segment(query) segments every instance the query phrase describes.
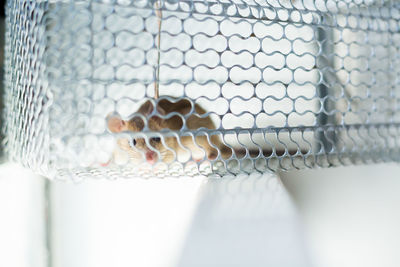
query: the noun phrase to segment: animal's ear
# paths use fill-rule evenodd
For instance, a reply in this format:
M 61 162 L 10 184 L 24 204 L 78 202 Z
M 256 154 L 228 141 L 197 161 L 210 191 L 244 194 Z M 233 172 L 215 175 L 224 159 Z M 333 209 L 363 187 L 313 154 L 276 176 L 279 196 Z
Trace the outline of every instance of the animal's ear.
M 123 131 L 127 129 L 126 122 L 119 117 L 114 115 L 115 116 L 112 116 L 108 117 L 107 122 L 107 126 L 110 131 L 114 133 L 118 133 Z

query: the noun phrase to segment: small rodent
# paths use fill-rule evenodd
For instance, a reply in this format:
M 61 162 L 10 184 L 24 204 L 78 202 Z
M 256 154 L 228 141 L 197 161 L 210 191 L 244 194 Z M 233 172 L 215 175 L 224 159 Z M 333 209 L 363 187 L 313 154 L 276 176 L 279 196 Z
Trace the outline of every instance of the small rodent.
M 164 144 L 160 138 L 156 137 L 148 138 L 149 147 L 144 138 L 137 138 L 130 140 L 126 138 L 119 138 L 117 141 L 119 148 L 126 152 L 132 162 L 137 163 L 143 162 L 144 158 L 148 163 L 153 164 L 159 161 L 158 154 L 154 151 L 158 151 L 161 157 L 160 161 L 167 163 L 171 163 L 176 159 L 185 158 L 189 159 L 190 155 L 194 161 L 211 160 L 216 159 L 218 155 L 217 147 L 223 159 L 229 158 L 232 154 L 232 150 L 223 144 L 217 135 L 210 135 L 211 145 L 205 135 L 194 138 L 197 144 L 195 144 L 192 136 L 179 136 L 181 146 L 178 142 L 176 137 L 164 137 Z M 112 133 L 129 132 L 139 132 L 143 130 L 145 124 L 141 117 L 134 117 L 128 121 L 123 120 L 117 116 L 113 116 L 108 118 L 107 122 L 108 128 Z M 176 112 L 183 115 L 188 114 L 192 108 L 192 104 L 187 99 L 182 99 L 176 102 L 171 102 L 165 99 L 161 99 L 157 105 L 157 113 L 164 116 L 172 112 Z M 169 129 L 174 131 L 178 131 L 183 127 L 183 122 L 180 116 L 175 115 L 167 119 L 163 119 L 157 116 L 148 117 L 148 128 L 153 131 L 157 132 L 163 129 Z M 190 130 L 198 129 L 202 127 L 208 129 L 215 129 L 215 125 L 209 116 L 201 118 L 193 114 L 186 119 L 186 127 Z M 137 113 L 147 116 L 153 112 L 154 107 L 151 101 L 147 101 L 138 108 Z M 194 104 L 195 113 L 201 115 L 206 111 L 197 104 Z
M 232 156 L 232 150 L 223 144 L 218 135 L 211 135 L 208 140 L 206 135 L 194 137 L 190 136 L 168 136 L 163 140 L 159 137 L 154 137 L 148 138 L 148 142 L 143 138 L 135 138 L 130 140 L 126 138 L 120 138 L 116 141 L 120 149 L 127 153 L 132 163 L 140 163 L 146 161 L 151 164 L 161 161 L 169 164 L 175 160 L 185 162 L 191 158 L 191 159 L 197 162 L 204 160 L 213 160 L 217 158 L 219 153 L 224 160 Z M 148 119 L 147 125 L 150 131 L 158 132 L 164 129 L 169 129 L 173 131 L 178 131 L 182 129 L 184 123 L 181 117 L 177 115 L 164 119 L 158 116 L 148 116 L 154 112 L 154 107 L 152 102 L 148 100 L 141 105 L 137 112 Z M 108 117 L 107 124 L 108 128 L 112 133 L 129 132 L 141 132 L 144 128 L 145 124 L 142 118 L 137 116 L 126 122 L 117 116 Z M 186 99 L 174 99 L 173 102 L 163 99 L 158 102 L 156 109 L 158 114 L 165 116 L 173 112 L 176 112 L 184 116 L 188 114 L 192 109 L 192 103 Z M 207 113 L 198 104 L 194 104 L 194 114 L 186 118 L 185 127 L 190 130 L 196 130 L 200 128 L 211 129 L 215 129 L 215 125 L 209 116 L 202 118 L 198 116 Z M 162 5 L 161 1 L 155 1 L 155 14 L 158 19 L 158 33 L 156 42 L 158 53 L 156 76 L 154 83 L 154 97 L 156 101 L 159 97 L 160 50 L 161 34 L 162 12 Z M 117 149 L 114 153 L 114 157 L 118 155 Z

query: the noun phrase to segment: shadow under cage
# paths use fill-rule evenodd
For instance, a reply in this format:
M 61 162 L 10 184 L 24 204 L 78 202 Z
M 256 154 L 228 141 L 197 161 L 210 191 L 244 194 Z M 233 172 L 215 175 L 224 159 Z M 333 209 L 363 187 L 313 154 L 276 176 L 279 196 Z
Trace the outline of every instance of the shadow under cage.
M 294 0 L 210 0 L 204 1 L 148 0 L 82 1 L 78 0 L 26 1 L 18 0 L 7 3 L 5 91 L 5 120 L 6 152 L 10 158 L 50 178 L 78 179 L 86 176 L 129 177 L 144 176 L 219 175 L 270 171 L 399 160 L 399 96 L 399 33 L 400 5 L 389 1 L 350 1 Z

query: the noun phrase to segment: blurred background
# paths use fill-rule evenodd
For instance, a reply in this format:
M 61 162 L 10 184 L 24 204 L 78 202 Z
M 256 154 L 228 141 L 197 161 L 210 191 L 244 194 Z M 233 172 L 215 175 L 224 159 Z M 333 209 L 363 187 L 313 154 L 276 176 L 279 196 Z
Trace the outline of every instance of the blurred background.
M 0 266 L 97 266 L 264 266 L 275 262 L 274 266 L 318 266 L 322 267 L 345 266 L 398 266 L 400 262 L 399 250 L 400 244 L 400 194 L 399 165 L 385 164 L 280 173 L 284 188 L 278 197 L 268 185 L 271 178 L 255 179 L 230 179 L 216 186 L 200 178 L 177 179 L 90 180 L 77 184 L 68 184 L 57 182 L 51 184 L 50 212 L 46 212 L 45 187 L 44 178 L 36 176 L 9 163 L 0 166 Z M 47 258 L 47 247 L 50 251 L 51 259 Z M 50 234 L 51 240 L 46 240 L 46 234 Z M 243 180 L 248 182 L 243 187 Z
M 282 172 L 277 177 L 269 174 L 244 176 L 223 179 L 188 178 L 176 179 L 88 180 L 75 184 L 49 181 L 11 163 L 4 162 L 0 167 L 0 266 L 30 267 L 43 266 L 65 267 L 118 266 L 293 266 L 340 267 L 369 266 L 399 266 L 400 262 L 400 185 L 400 167 L 396 164 L 384 164 L 298 171 Z M 4 13 L 1 20 L 1 32 L 4 37 Z M 3 49 L 4 38 L 0 38 L 0 44 Z M 3 50 L 0 57 L 3 63 Z

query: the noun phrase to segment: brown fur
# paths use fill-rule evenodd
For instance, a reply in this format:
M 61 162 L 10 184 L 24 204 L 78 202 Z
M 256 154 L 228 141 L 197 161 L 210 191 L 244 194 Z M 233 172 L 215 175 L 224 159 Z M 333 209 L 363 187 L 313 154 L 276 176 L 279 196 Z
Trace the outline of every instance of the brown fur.
M 208 159 L 212 160 L 217 158 L 218 152 L 213 146 L 217 147 L 220 151 L 222 157 L 226 159 L 230 157 L 232 153 L 231 149 L 222 144 L 218 136 L 214 135 L 210 137 L 212 145 L 208 142 L 207 137 L 203 135 L 195 138 L 188 136 L 180 136 L 179 139 L 181 144 L 179 144 L 177 137 L 164 137 L 164 143 L 152 138 L 148 138 L 149 146 L 146 142 L 144 138 L 135 138 L 136 145 L 133 148 L 131 141 L 123 137 L 117 141 L 118 145 L 123 151 L 127 152 L 131 160 L 136 163 L 140 163 L 144 160 L 146 153 L 152 154 L 152 151 L 156 151 L 160 154 L 162 162 L 170 163 L 177 159 L 185 163 L 191 157 L 196 161 L 206 160 Z M 113 117 L 108 119 L 108 127 L 111 132 L 121 132 L 125 131 L 140 132 L 144 129 L 145 122 L 139 117 L 135 117 L 128 121 L 124 121 L 116 117 Z M 148 128 L 152 131 L 157 132 L 166 129 L 177 131 L 183 128 L 183 120 L 176 115 L 168 119 L 163 119 L 157 116 L 148 117 Z M 174 103 L 164 99 L 159 101 L 157 108 L 158 113 L 162 115 L 167 115 L 172 112 L 176 112 L 184 116 L 190 113 L 192 107 L 191 102 L 184 99 Z M 206 129 L 216 129 L 210 117 L 201 118 L 195 115 L 191 115 L 186 120 L 186 127 L 191 130 L 198 129 L 202 127 Z M 152 102 L 148 101 L 141 106 L 137 112 L 145 116 L 151 115 L 154 108 Z M 201 115 L 206 113 L 200 106 L 195 104 L 194 108 L 197 114 Z M 157 154 L 155 154 L 155 161 L 159 160 Z

